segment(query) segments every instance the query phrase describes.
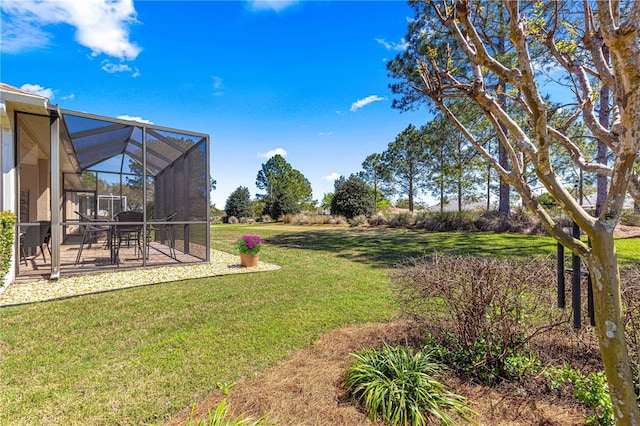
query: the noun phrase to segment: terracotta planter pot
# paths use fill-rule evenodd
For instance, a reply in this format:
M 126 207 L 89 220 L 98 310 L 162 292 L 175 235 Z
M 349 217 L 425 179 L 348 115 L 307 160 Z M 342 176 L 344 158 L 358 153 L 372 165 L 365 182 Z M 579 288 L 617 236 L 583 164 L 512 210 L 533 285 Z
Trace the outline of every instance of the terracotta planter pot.
M 241 265 L 243 267 L 253 267 L 258 266 L 259 258 L 259 254 L 252 254 L 240 253 Z

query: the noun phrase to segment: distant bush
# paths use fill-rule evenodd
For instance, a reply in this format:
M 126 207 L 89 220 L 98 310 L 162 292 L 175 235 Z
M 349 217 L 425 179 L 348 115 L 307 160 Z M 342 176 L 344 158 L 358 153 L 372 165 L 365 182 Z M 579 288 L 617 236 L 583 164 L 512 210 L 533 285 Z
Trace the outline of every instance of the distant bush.
M 525 234 L 531 234 L 540 235 L 546 233 L 538 218 L 524 209 L 519 207 L 509 214 L 497 211 L 491 211 L 483 213 L 475 223 L 478 230 L 485 232 L 502 232 Z
M 631 226 L 640 226 L 640 215 L 633 209 L 624 209 L 621 215 L 620 222 L 622 225 Z
M 416 227 L 431 231 L 477 231 L 476 221 L 478 220 L 480 214 L 475 211 L 464 210 L 460 212 L 455 211 L 439 212 L 431 212 L 420 214 Z
M 538 201 L 538 202 L 544 206 L 545 208 L 550 209 L 554 208 L 558 206 L 557 201 L 548 193 L 544 193 L 536 197 Z
M 269 223 L 273 222 L 273 219 L 268 215 L 261 215 L 258 220 L 260 222 L 265 223 Z
M 282 216 L 281 221 L 288 224 L 301 225 L 319 225 L 323 224 L 338 225 L 345 225 L 348 223 L 344 217 L 331 215 L 313 214 L 299 214 L 297 215 L 286 215 Z
M 351 226 L 361 226 L 367 224 L 367 217 L 364 215 L 359 215 L 347 220 L 348 222 Z
M 420 211 L 416 213 L 404 212 L 397 213 L 381 212 L 369 218 L 368 222 L 371 226 L 410 227 L 435 232 L 449 232 L 454 231 L 477 232 L 515 233 L 533 235 L 549 235 L 538 218 L 523 208 L 516 208 L 509 214 L 496 211 L 485 211 L 480 209 L 457 211 Z M 555 212 L 552 218 L 560 227 L 570 227 L 572 223 L 571 219 L 559 212 Z
M 394 216 L 388 221 L 388 225 L 392 227 L 405 227 L 413 225 L 415 222 L 413 214 L 409 212 L 401 212 Z
M 332 216 L 334 215 L 328 217 L 330 218 L 328 224 L 337 225 L 346 225 L 348 224 L 347 219 L 341 216 Z
M 369 225 L 374 226 L 387 225 L 388 223 L 387 219 L 384 214 L 380 213 L 377 213 L 369 218 L 368 221 Z

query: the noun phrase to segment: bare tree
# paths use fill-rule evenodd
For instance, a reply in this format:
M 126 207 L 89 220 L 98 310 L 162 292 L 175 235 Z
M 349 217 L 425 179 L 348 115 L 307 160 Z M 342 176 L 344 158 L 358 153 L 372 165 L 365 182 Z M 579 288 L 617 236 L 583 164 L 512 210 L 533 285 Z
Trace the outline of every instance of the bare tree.
M 488 13 L 481 2 L 468 0 L 432 0 L 416 10 L 421 14 L 413 24 L 413 71 L 408 72 L 404 95 L 429 98 L 464 135 L 497 171 L 503 180 L 514 188 L 554 238 L 585 261 L 593 278 L 596 330 L 617 424 L 640 425 L 640 418 L 625 338 L 619 272 L 613 235 L 620 218 L 627 191 L 638 201 L 640 197 L 640 185 L 634 166 L 640 147 L 640 48 L 639 41 L 640 1 L 602 0 L 598 1 L 539 3 L 539 9 L 530 4 L 525 16 L 518 1 L 505 0 L 500 7 L 508 14 L 509 46 L 503 50 L 513 54 L 514 62 L 501 57 L 491 50 L 482 27 L 483 13 Z M 553 167 L 552 152 L 558 145 L 566 150 L 577 167 L 588 173 L 600 174 L 609 180 L 608 195 L 598 215 L 586 210 L 567 189 Z M 577 108 L 565 124 L 553 125 L 549 118 L 551 105 L 541 92 L 539 65 L 534 58 L 534 52 L 547 52 L 546 60 L 553 60 L 557 69 L 564 72 L 573 84 Z M 495 154 L 487 150 L 474 131 L 450 107 L 451 102 L 466 98 L 469 107 L 481 112 L 492 125 L 509 159 L 510 169 L 503 167 Z M 564 210 L 590 238 L 591 245 L 573 237 L 555 222 L 536 198 L 527 177 L 526 166 L 532 167 L 538 180 Z M 613 157 L 613 162 L 601 162 L 581 151 L 579 144 L 566 135 L 566 128 L 577 119 L 581 119 L 594 137 L 606 144 Z M 599 89 L 602 85 L 611 88 L 612 104 L 610 123 L 597 119 L 595 109 Z M 503 108 L 505 95 L 525 112 L 524 120 Z M 606 48 L 610 56 L 610 67 L 606 58 Z

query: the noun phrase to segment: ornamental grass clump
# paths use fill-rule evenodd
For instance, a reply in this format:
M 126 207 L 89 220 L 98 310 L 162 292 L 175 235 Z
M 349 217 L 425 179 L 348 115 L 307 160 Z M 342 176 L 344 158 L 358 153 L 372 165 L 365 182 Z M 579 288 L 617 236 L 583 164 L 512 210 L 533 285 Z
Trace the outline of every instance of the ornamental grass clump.
M 265 241 L 256 235 L 245 235 L 238 239 L 236 243 L 236 248 L 240 253 L 245 254 L 256 254 L 260 252 L 261 247 L 264 242 Z
M 392 347 L 386 345 L 380 349 L 364 349 L 351 355 L 357 359 L 347 371 L 344 385 L 355 399 L 363 403 L 368 416 L 374 422 L 379 414 L 385 424 L 423 426 L 439 421 L 444 425 L 456 425 L 456 419 L 472 422 L 471 415 L 476 414 L 468 407 L 465 398 L 447 390 L 436 378 L 440 372 L 440 365 L 431 361 L 430 352 L 416 351 L 402 347 Z
M 215 411 L 208 410 L 208 420 L 200 420 L 198 421 L 194 420 L 195 405 L 193 406 L 189 420 L 186 424 L 186 426 L 262 426 L 272 423 L 267 423 L 267 415 L 264 416 L 257 420 L 254 420 L 249 417 L 244 418 L 244 415 L 233 417 L 229 412 L 226 400 L 222 400 L 216 407 Z

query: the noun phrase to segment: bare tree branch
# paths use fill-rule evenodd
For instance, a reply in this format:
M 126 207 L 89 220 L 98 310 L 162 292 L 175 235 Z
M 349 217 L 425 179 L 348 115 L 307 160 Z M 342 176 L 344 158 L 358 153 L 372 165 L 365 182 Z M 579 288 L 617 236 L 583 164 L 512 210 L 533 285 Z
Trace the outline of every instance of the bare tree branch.
M 600 78 L 605 85 L 613 87 L 615 83 L 613 74 L 611 72 L 608 62 L 605 58 L 603 50 L 604 44 L 600 31 L 593 26 L 593 14 L 587 0 L 584 0 L 583 5 L 585 18 L 585 31 L 582 39 L 585 46 L 590 52 L 594 63 L 598 71 L 596 77 Z
M 560 144 L 566 148 L 575 164 L 583 170 L 590 173 L 596 173 L 607 176 L 612 176 L 612 168 L 598 163 L 587 163 L 579 147 L 576 145 L 567 137 L 561 132 L 549 126 L 549 132 Z
M 640 24 L 640 2 L 634 2 L 631 9 L 627 16 L 627 18 L 624 23 L 622 23 L 621 27 L 638 27 Z

